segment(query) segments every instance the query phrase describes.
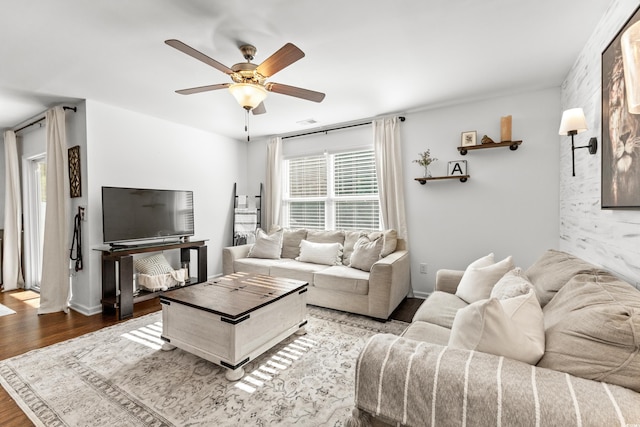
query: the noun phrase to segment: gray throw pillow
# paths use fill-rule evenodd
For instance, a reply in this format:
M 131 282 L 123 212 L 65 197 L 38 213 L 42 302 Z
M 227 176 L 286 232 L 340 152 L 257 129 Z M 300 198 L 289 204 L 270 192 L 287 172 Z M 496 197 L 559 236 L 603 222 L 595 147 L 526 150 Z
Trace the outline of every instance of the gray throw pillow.
M 247 256 L 247 257 L 252 258 L 275 259 L 279 259 L 280 257 L 282 247 L 283 235 L 284 230 L 280 229 L 270 234 L 268 234 L 261 229 L 259 227 L 256 231 L 256 241 L 251 248 Z
M 370 271 L 374 263 L 378 261 L 384 244 L 384 240 L 381 236 L 372 241 L 368 237 L 364 236 L 359 239 L 356 243 L 351 258 L 351 262 L 349 266 L 350 267 L 365 271 Z

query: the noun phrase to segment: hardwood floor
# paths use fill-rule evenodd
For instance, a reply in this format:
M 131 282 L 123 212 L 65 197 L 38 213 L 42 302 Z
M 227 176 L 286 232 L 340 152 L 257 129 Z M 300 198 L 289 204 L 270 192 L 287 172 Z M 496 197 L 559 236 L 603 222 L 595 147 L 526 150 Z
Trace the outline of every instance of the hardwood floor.
M 85 316 L 72 310 L 68 314 L 62 313 L 55 313 L 38 316 L 37 309 L 39 302 L 39 294 L 31 291 L 20 291 L 0 292 L 0 303 L 14 310 L 16 314 L 0 316 L 0 361 L 35 349 L 40 348 L 92 332 L 119 322 L 115 314 L 106 315 L 102 314 L 91 316 Z M 4 389 L 0 386 L 0 424 L 4 427 L 16 427 L 33 426 L 29 419 L 15 403 Z M 159 298 L 136 304 L 134 317 L 138 317 L 161 309 Z
M 62 313 L 55 313 L 39 316 L 37 310 L 39 303 L 39 294 L 31 291 L 20 291 L 0 292 L 0 303 L 14 310 L 16 314 L 0 316 L 0 361 L 29 351 L 47 346 L 92 332 L 119 322 L 115 314 L 100 314 L 92 316 L 85 316 L 72 310 L 68 314 Z M 31 422 L 4 389 L 0 386 L 0 424 L 4 427 L 15 427 L 34 426 Z M 406 298 L 389 318 L 409 322 L 423 300 L 416 298 Z M 135 318 L 161 309 L 159 298 L 136 304 L 134 314 Z

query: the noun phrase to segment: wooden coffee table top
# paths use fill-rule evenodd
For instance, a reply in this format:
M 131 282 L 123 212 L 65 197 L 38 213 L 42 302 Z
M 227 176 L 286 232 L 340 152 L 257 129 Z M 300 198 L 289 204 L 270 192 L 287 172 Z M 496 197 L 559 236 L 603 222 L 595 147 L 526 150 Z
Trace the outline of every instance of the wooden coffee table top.
M 237 319 L 250 313 L 266 305 L 274 302 L 292 293 L 306 290 L 308 283 L 303 281 L 248 273 L 236 273 L 214 279 L 207 282 L 165 292 L 160 297 L 161 301 L 172 301 L 214 313 L 232 319 Z

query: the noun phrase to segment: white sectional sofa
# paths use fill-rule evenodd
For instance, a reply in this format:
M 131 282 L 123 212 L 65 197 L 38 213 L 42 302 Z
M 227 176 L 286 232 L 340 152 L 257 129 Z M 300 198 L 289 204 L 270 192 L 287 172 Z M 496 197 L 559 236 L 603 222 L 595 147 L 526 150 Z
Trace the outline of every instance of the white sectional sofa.
M 409 256 L 404 240 L 396 238 L 395 230 L 380 232 L 350 231 L 325 231 L 298 229 L 294 230 L 280 230 L 282 237 L 280 251 L 266 256 L 264 251 L 252 256 L 250 252 L 254 244 L 223 248 L 223 274 L 230 274 L 236 272 L 247 272 L 301 280 L 309 282 L 309 294 L 306 302 L 310 304 L 364 315 L 379 319 L 387 319 L 394 310 L 410 292 L 410 269 Z M 311 262 L 300 249 L 301 245 L 330 245 L 338 243 L 341 247 L 341 253 L 335 261 L 325 263 Z M 366 237 L 370 237 L 367 249 L 375 251 L 374 246 L 378 247 L 380 255 L 368 263 L 360 257 L 362 250 L 358 249 L 357 242 L 367 242 Z M 358 251 L 353 259 L 354 250 Z M 366 271 L 372 261 L 369 271 Z

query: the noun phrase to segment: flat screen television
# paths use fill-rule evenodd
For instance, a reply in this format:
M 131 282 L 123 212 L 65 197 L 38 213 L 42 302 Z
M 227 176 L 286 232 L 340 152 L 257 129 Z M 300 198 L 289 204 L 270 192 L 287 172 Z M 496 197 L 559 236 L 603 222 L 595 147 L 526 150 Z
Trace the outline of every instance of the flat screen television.
M 103 243 L 115 244 L 125 242 L 160 239 L 177 240 L 182 237 L 194 235 L 194 224 L 193 191 L 187 191 L 113 187 L 104 186 L 102 192 Z

